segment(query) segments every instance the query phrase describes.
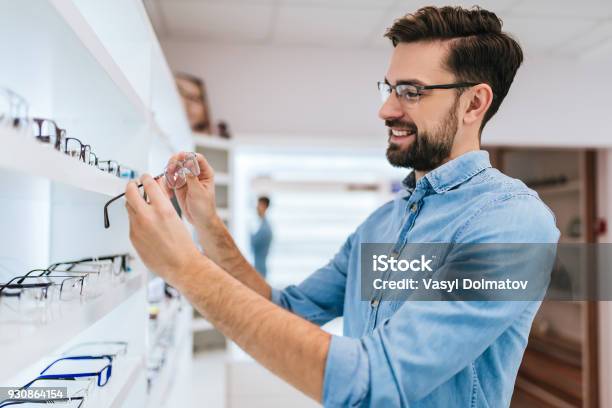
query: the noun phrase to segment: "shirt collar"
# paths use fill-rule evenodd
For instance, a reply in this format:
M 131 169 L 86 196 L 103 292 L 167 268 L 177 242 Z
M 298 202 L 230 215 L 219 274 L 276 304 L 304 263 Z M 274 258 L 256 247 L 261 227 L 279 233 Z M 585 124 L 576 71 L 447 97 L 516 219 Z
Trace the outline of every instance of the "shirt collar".
M 486 168 L 492 167 L 489 160 L 489 155 L 487 151 L 483 150 L 466 152 L 458 157 L 443 164 L 425 175 L 418 183 L 423 183 L 426 179 L 437 194 L 443 193 L 463 183 Z M 415 173 L 413 170 L 402 182 L 405 187 L 409 190 L 413 190 L 416 186 L 416 180 Z

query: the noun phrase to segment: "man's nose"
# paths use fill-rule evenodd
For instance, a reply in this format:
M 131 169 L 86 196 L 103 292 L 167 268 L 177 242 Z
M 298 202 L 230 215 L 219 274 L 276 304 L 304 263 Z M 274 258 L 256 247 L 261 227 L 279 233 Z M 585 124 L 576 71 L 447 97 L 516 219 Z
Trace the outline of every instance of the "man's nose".
M 383 120 L 391 120 L 400 119 L 404 114 L 400 103 L 397 97 L 393 91 L 389 96 L 385 102 L 384 102 L 379 111 L 379 117 Z

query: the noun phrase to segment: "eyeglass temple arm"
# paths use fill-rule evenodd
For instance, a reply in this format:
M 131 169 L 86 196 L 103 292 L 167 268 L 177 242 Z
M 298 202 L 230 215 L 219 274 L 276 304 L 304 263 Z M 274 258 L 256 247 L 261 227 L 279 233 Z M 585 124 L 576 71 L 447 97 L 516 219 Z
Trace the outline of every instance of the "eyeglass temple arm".
M 104 225 L 107 230 L 110 226 L 110 223 L 108 213 L 108 209 L 109 205 L 125 195 L 125 192 L 114 197 L 105 204 L 104 209 Z M 160 178 L 164 176 L 164 172 L 154 177 L 154 180 L 158 180 Z M 139 188 L 143 187 L 143 183 L 140 183 L 136 186 Z

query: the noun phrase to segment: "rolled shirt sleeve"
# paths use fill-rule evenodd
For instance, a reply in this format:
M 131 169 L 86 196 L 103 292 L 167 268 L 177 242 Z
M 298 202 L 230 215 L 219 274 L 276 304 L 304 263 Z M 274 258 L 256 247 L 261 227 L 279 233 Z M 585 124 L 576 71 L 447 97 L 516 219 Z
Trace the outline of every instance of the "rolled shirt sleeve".
M 271 301 L 280 306 L 320 326 L 337 317 L 342 315 L 345 295 L 348 264 L 355 234 L 354 232 L 347 239 L 340 249 L 327 265 L 319 269 L 298 285 L 292 285 L 282 290 L 272 289 Z

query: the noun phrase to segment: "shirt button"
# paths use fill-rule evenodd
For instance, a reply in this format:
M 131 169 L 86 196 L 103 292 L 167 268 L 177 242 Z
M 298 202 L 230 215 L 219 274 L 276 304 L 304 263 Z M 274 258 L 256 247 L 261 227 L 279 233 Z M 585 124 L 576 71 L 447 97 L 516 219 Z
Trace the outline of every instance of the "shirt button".
M 416 213 L 418 207 L 416 203 L 415 203 L 411 205 L 410 210 L 411 212 Z
M 379 300 L 377 299 L 372 299 L 370 303 L 370 304 L 372 308 L 376 308 L 378 306 L 379 302 Z

